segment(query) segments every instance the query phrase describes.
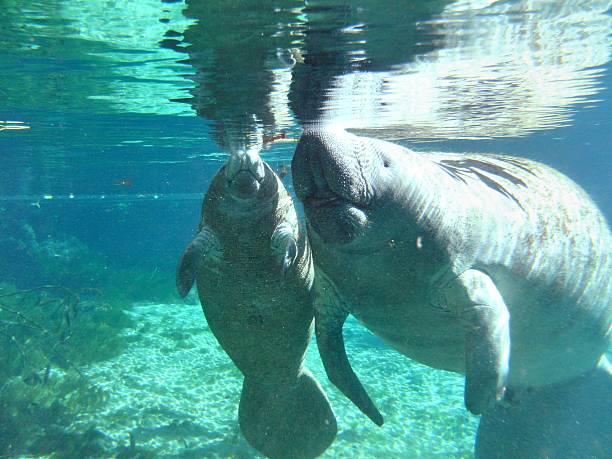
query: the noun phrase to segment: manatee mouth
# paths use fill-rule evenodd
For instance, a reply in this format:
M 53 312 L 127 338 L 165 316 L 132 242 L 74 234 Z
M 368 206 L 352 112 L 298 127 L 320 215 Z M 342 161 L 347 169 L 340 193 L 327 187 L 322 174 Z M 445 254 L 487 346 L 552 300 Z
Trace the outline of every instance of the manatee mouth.
M 327 207 L 332 207 L 341 204 L 343 200 L 337 196 L 318 196 L 315 195 L 304 198 L 303 202 L 305 206 L 310 207 L 316 208 Z
M 362 233 L 363 229 L 367 226 L 368 220 L 367 214 L 361 209 L 341 199 L 326 199 L 322 200 L 315 198 L 311 198 L 304 203 L 306 217 L 311 227 L 324 242 L 345 244 L 351 242 Z
M 327 184 L 317 179 L 318 185 L 309 189 L 307 194 L 303 193 L 304 190 L 296 186 L 296 193 L 303 204 L 307 220 L 310 226 L 322 240 L 328 243 L 336 243 L 345 244 L 350 242 L 360 235 L 368 223 L 367 206 L 353 202 L 335 193 Z
M 306 205 L 316 207 L 334 206 L 342 203 L 359 207 L 366 207 L 367 203 L 360 196 L 356 196 L 352 191 L 351 187 L 347 186 L 346 173 L 337 177 L 337 171 L 333 169 L 333 165 L 327 164 L 319 158 L 312 155 L 302 167 L 295 167 L 293 174 L 295 191 L 299 199 Z M 297 161 L 301 160 L 298 156 Z
M 238 172 L 232 179 L 228 179 L 228 187 L 235 196 L 242 199 L 247 199 L 255 196 L 259 191 L 263 180 L 259 180 L 256 176 L 249 171 L 243 171 Z
M 303 170 L 296 173 L 299 177 L 298 183 L 294 184 L 296 193 L 299 199 L 303 202 L 304 206 L 317 209 L 327 208 L 350 207 L 360 208 L 364 211 L 367 207 L 365 203 L 358 202 L 353 196 L 345 196 L 345 194 L 334 178 L 328 179 L 325 173 L 330 174 L 325 169 L 321 162 L 314 158 L 310 158 L 309 170 Z

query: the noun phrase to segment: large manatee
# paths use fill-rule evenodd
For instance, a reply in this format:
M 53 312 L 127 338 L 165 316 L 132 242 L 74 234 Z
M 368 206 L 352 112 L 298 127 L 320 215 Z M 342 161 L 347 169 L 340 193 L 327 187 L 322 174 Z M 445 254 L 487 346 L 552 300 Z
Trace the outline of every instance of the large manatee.
M 271 458 L 310 458 L 319 455 L 333 442 L 336 434 L 336 420 L 324 391 L 314 377 L 304 366 L 303 360 L 311 335 L 314 314 L 312 296 L 313 268 L 311 254 L 305 232 L 300 230 L 293 202 L 280 180 L 254 149 L 235 151 L 215 176 L 204 198 L 199 232 L 183 253 L 177 272 L 177 288 L 182 296 L 187 295 L 195 280 L 206 320 L 218 341 L 245 377 L 239 407 L 239 421 L 242 432 L 252 446 Z
M 604 354 L 610 345 L 612 280 L 612 241 L 606 221 L 589 196 L 567 177 L 549 167 L 523 158 L 476 154 L 418 153 L 388 142 L 355 136 L 340 129 L 317 125 L 306 128 L 296 150 L 292 165 L 295 192 L 304 205 L 315 264 L 317 297 L 315 301 L 316 335 L 320 353 L 330 380 L 379 426 L 384 420 L 351 369 L 344 349 L 342 326 L 348 314 L 353 314 L 361 323 L 402 354 L 433 367 L 465 374 L 465 404 L 472 413 L 484 414 L 478 435 L 477 454 L 482 457 L 539 457 L 544 450 L 551 457 L 561 457 L 573 447 L 583 448 L 580 457 L 597 457 L 597 451 L 611 451 L 612 374 Z M 592 389 L 593 402 L 587 405 L 585 395 Z M 581 386 L 582 398 L 570 388 Z M 539 416 L 528 417 L 539 409 Z

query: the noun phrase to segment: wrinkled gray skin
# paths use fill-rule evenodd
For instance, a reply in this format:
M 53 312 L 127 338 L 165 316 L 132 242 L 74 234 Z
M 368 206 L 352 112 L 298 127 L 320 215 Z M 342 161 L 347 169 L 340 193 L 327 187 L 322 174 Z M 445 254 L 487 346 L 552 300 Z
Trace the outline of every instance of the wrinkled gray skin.
M 270 458 L 312 458 L 322 453 L 334 440 L 336 433 L 336 421 L 328 400 L 320 385 L 302 363 L 312 332 L 314 315 L 312 293 L 313 271 L 311 254 L 304 230 L 300 231 L 293 203 L 279 178 L 254 150 L 232 154 L 229 160 L 216 175 L 204 199 L 199 233 L 183 253 L 177 272 L 177 288 L 182 296 L 187 295 L 195 280 L 206 320 L 218 341 L 244 376 L 239 412 L 241 431 L 252 446 Z
M 292 167 L 295 191 L 304 205 L 315 263 L 315 307 L 317 342 L 329 379 L 379 426 L 384 420 L 349 366 L 341 330 L 347 315 L 352 313 L 361 323 L 402 354 L 433 367 L 465 374 L 465 404 L 472 413 L 485 414 L 478 435 L 477 457 L 540 457 L 542 449 L 563 455 L 564 447 L 575 442 L 595 455 L 594 439 L 611 452 L 611 436 L 590 420 L 583 400 L 564 389 L 575 382 L 598 391 L 593 397 L 603 403 L 597 411 L 600 419 L 610 419 L 612 376 L 604 354 L 610 343 L 612 280 L 611 236 L 607 223 L 588 195 L 565 176 L 550 168 L 527 159 L 477 154 L 419 153 L 387 142 L 355 136 L 337 128 L 319 126 L 306 129 L 296 149 Z M 556 415 L 544 399 L 552 394 L 564 394 L 554 401 L 561 411 L 577 413 L 578 419 Z M 525 423 L 525 414 L 546 407 L 552 415 L 541 414 L 537 422 Z M 563 430 L 566 441 L 548 433 Z M 575 421 L 589 423 L 577 430 Z

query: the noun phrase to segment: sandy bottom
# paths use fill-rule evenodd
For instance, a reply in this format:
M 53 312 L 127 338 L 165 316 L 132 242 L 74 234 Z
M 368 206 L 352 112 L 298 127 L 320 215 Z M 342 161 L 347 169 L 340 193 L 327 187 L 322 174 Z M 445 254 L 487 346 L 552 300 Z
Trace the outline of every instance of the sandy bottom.
M 174 304 L 137 304 L 127 311 L 137 325 L 124 331 L 132 343 L 118 358 L 82 368 L 88 379 L 104 393 L 102 408 L 91 412 L 82 412 L 68 429 L 77 432 L 93 424 L 114 451 L 123 446 L 126 457 L 165 457 L 248 458 L 261 456 L 246 443 L 238 428 L 237 413 L 242 377 L 218 344 L 206 324 L 199 305 Z M 308 351 L 307 365 L 325 388 L 336 414 L 339 430 L 337 439 L 322 457 L 329 458 L 471 458 L 478 419 L 467 412 L 463 405 L 463 377 L 416 364 L 387 348 L 355 322 L 349 322 L 345 328 L 347 351 L 355 370 L 385 418 L 385 424 L 381 429 L 369 421 L 327 380 L 313 341 Z

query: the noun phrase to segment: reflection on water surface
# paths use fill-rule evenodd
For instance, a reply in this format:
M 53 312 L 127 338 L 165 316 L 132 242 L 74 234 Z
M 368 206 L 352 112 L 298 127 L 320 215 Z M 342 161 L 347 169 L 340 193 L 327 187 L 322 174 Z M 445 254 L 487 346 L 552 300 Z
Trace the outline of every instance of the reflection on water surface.
M 290 128 L 293 116 L 302 123 L 325 120 L 388 138 L 425 139 L 521 136 L 535 130 L 562 126 L 570 120 L 574 105 L 591 101 L 599 89 L 598 78 L 609 59 L 611 18 L 607 13 L 609 2 L 577 1 L 540 2 L 527 0 L 508 2 L 478 1 L 444 2 L 413 2 L 410 9 L 395 1 L 382 7 L 374 1 L 319 1 L 288 5 L 238 1 L 240 11 L 230 16 L 249 27 L 235 29 L 228 24 L 227 10 L 213 3 L 189 2 L 185 14 L 196 21 L 174 43 L 182 43 L 197 72 L 190 102 L 198 114 L 213 121 L 226 137 L 249 129 L 251 115 L 269 129 Z
M 0 17 L 5 41 L 6 71 L 1 77 L 6 109 L 43 108 L 48 103 L 58 108 L 119 113 L 196 114 L 212 123 L 215 140 L 222 144 L 251 132 L 255 123 L 272 132 L 295 129 L 296 123 L 324 119 L 388 138 L 425 139 L 518 136 L 567 124 L 578 103 L 593 102 L 600 87 L 599 78 L 609 58 L 611 20 L 608 1 L 588 0 L 444 1 L 386 2 L 384 6 L 373 0 L 262 2 L 250 0 L 227 2 L 208 1 L 164 2 L 150 0 L 140 2 L 56 1 L 41 3 L 12 2 Z M 12 77 L 19 69 L 21 78 Z

